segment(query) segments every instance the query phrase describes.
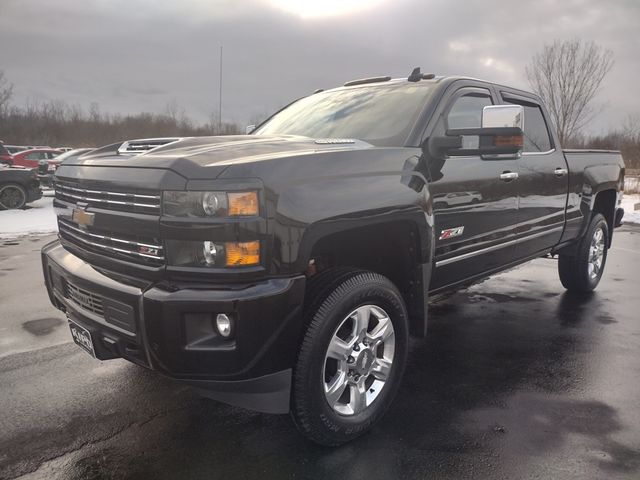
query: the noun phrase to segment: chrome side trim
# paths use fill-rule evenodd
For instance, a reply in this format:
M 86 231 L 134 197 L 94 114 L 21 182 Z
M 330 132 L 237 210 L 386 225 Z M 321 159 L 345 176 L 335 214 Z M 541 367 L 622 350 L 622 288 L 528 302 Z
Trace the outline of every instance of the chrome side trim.
M 530 240 L 539 237 L 553 233 L 558 231 L 562 231 L 564 227 L 557 227 L 552 229 L 530 235 L 495 245 L 479 250 L 467 253 L 436 262 L 436 268 L 479 255 L 487 253 Z
M 554 148 L 552 149 L 547 151 L 541 152 L 523 152 L 522 155 L 525 156 L 530 156 L 545 155 L 550 154 L 555 152 L 557 150 Z

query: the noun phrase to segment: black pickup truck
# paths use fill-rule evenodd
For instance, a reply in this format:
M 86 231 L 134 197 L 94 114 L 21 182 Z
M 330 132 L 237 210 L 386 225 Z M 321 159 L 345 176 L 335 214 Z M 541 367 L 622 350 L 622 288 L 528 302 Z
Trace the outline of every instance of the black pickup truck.
M 407 78 L 376 77 L 352 82 L 299 99 L 272 116 L 249 135 L 181 139 L 133 156 L 106 147 L 58 167 L 54 205 L 58 214 L 59 239 L 42 248 L 43 273 L 52 303 L 67 314 L 74 340 L 98 359 L 124 358 L 187 383 L 214 399 L 267 413 L 290 413 L 302 433 L 319 444 L 336 445 L 360 435 L 381 418 L 397 391 L 406 361 L 408 335 L 425 336 L 429 300 L 540 256 L 557 253 L 560 279 L 566 289 L 582 293 L 594 289 L 601 278 L 614 227 L 621 223 L 620 197 L 625 168 L 619 152 L 561 150 L 541 99 L 532 93 L 475 79 L 426 75 L 416 70 Z

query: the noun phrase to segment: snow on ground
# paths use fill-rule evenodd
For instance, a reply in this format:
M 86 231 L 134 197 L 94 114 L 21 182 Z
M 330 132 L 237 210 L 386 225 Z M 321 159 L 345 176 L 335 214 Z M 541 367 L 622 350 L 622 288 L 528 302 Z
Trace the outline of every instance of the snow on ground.
M 41 235 L 56 232 L 57 230 L 56 218 L 52 203 L 53 201 L 53 191 L 45 191 L 43 198 L 30 204 L 26 210 L 20 210 L 0 211 L 0 239 L 11 239 L 26 235 Z M 625 223 L 633 223 L 640 224 L 640 210 L 634 210 L 634 205 L 640 203 L 640 194 L 624 194 L 621 206 L 625 209 L 625 214 L 623 219 Z
M 53 191 L 45 191 L 43 196 L 40 200 L 28 204 L 27 208 L 23 210 L 8 210 L 0 211 L 0 239 L 5 239 L 16 238 L 25 235 L 35 235 L 52 233 L 57 231 L 57 226 L 55 213 L 53 207 Z
M 634 205 L 640 203 L 640 194 L 625 194 L 623 197 L 621 206 L 624 208 L 625 212 L 623 219 L 623 223 L 635 223 L 640 224 L 640 210 L 634 210 Z

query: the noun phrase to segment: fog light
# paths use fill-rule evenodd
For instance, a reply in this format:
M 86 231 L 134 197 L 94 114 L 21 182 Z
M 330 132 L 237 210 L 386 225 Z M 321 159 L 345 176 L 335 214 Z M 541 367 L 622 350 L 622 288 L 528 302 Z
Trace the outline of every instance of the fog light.
M 228 315 L 224 314 L 218 314 L 216 318 L 216 327 L 218 331 L 221 336 L 227 338 L 231 335 L 232 331 L 232 323 L 231 319 Z

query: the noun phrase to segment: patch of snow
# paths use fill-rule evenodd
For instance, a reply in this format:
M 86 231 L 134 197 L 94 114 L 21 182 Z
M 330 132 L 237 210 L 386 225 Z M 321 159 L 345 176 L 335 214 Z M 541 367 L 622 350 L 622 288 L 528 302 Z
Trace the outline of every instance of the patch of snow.
M 8 210 L 0 211 L 0 239 L 6 239 L 15 238 L 26 235 L 38 235 L 49 234 L 57 231 L 57 225 L 55 212 L 53 208 L 53 193 L 45 191 L 45 195 L 39 200 L 31 203 L 23 210 Z
M 621 207 L 624 209 L 625 213 L 623 217 L 623 223 L 633 223 L 640 224 L 640 210 L 634 210 L 634 205 L 640 203 L 640 194 L 625 194 L 622 200 Z

